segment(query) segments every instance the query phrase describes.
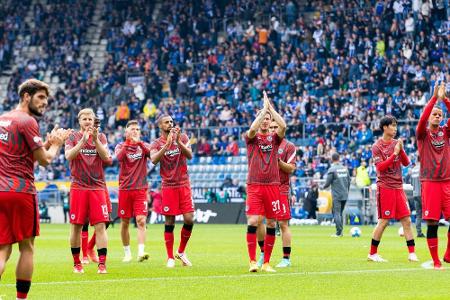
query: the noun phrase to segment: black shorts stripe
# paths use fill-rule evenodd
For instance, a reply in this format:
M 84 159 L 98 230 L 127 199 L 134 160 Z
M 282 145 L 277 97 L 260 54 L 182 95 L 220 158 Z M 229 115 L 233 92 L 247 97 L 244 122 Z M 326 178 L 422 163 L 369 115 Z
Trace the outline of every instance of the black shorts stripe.
M 380 191 L 379 187 L 377 187 L 376 198 L 378 210 L 378 218 L 381 219 L 382 217 L 381 203 L 380 198 Z
M 33 203 L 35 210 L 34 208 L 33 222 L 33 226 L 32 235 L 34 238 L 37 234 L 37 230 L 38 214 L 38 209 L 37 196 L 35 193 L 33 196 Z

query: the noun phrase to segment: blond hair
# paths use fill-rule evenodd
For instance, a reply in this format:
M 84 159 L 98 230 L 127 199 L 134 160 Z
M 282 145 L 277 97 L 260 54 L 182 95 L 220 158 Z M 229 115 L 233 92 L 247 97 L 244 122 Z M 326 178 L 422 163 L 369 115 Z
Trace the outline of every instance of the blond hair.
M 82 115 L 89 114 L 93 115 L 95 118 L 95 114 L 93 110 L 94 109 L 89 108 L 85 108 L 81 110 L 80 111 L 78 114 L 77 118 L 79 119 Z

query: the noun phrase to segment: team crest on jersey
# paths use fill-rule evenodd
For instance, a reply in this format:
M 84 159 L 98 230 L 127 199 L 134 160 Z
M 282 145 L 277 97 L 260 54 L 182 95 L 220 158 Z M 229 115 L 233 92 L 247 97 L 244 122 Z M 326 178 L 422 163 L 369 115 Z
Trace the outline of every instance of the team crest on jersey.
M 283 149 L 278 149 L 278 154 L 282 155 L 281 154 L 283 153 Z
M 267 139 L 270 143 L 272 140 L 272 136 L 268 136 Z
M 441 130 L 438 134 L 439 137 L 442 137 L 444 134 Z
M 170 208 L 167 206 L 166 205 L 163 209 L 164 212 L 168 212 Z
M 33 140 L 35 143 L 39 143 L 41 141 L 41 137 L 37 136 L 35 136 L 34 135 Z
M 385 215 L 388 216 L 390 215 L 390 211 L 388 209 L 386 212 L 385 210 Z

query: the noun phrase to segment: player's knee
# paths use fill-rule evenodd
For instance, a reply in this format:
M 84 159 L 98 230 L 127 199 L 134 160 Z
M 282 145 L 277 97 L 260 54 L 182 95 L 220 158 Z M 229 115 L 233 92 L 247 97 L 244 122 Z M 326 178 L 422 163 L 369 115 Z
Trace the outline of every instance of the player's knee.
M 146 224 L 146 218 L 145 216 L 142 216 L 138 217 L 136 221 L 137 221 L 137 226 L 140 228 L 145 228 Z
M 276 226 L 276 221 L 272 219 L 267 219 L 266 222 L 266 227 L 271 228 L 275 228 Z
M 22 253 L 26 252 L 29 253 L 33 254 L 34 252 L 34 245 L 31 239 L 26 239 L 19 242 L 19 251 Z
M 247 225 L 253 226 L 257 227 L 258 225 L 258 217 L 256 216 L 249 216 L 247 220 Z
M 128 227 L 130 222 L 130 219 L 128 218 L 122 218 L 121 221 L 121 225 L 124 227 Z

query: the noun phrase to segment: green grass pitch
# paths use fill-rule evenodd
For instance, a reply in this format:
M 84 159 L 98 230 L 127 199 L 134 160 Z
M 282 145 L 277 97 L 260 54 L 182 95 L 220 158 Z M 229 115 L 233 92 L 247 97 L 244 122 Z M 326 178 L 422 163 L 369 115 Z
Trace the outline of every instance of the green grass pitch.
M 73 274 L 68 238 L 69 225 L 41 225 L 41 236 L 36 240 L 35 271 L 29 299 L 221 299 L 448 299 L 450 292 L 450 265 L 445 265 L 446 269 L 441 271 L 422 269 L 419 263 L 407 262 L 407 250 L 404 239 L 397 235 L 398 226 L 389 226 L 379 248 L 380 254 L 390 262 L 381 264 L 366 262 L 372 227 L 362 226 L 362 238 L 351 238 L 348 233 L 350 226 L 345 228 L 346 235 L 342 238 L 332 238 L 333 227 L 311 226 L 292 226 L 293 239 L 292 256 L 293 267 L 279 270 L 277 274 L 249 273 L 245 237 L 246 225 L 195 225 L 192 237 L 186 250 L 194 266 L 190 268 L 181 266 L 178 261 L 174 269 L 166 269 L 162 225 L 148 225 L 146 249 L 150 254 L 151 260 L 140 264 L 136 261 L 126 264 L 121 262 L 123 251 L 121 246 L 119 225 L 107 230 L 110 240 L 107 265 L 109 274 L 98 275 L 94 263 L 85 267 L 85 274 Z M 0 300 L 15 299 L 14 269 L 17 259 L 17 245 L 0 283 Z M 417 254 L 422 263 L 430 259 L 425 239 L 416 239 Z M 278 236 L 271 264 L 276 266 L 281 256 L 281 240 Z M 440 227 L 440 256 L 445 251 L 447 227 Z M 132 255 L 136 257 L 136 230 L 132 227 Z M 176 224 L 174 245 L 178 245 L 180 225 Z

